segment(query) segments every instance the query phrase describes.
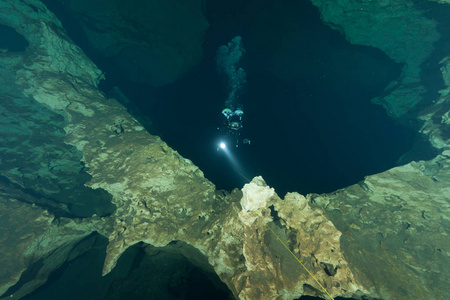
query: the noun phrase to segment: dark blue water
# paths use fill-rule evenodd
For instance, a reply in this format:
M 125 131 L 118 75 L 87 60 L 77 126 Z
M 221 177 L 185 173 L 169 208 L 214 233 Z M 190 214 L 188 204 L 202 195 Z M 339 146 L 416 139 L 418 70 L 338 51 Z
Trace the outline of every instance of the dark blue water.
M 109 60 L 94 55 L 84 40 L 82 32 L 66 13 L 63 18 L 65 27 L 74 39 L 108 75 L 102 86 L 105 92 L 116 85 L 132 100 L 137 115 L 146 115 L 154 124 L 148 129 L 159 136 L 183 156 L 192 160 L 218 188 L 228 189 L 239 188 L 254 176 L 261 175 L 282 196 L 289 191 L 297 191 L 303 194 L 329 192 L 358 182 L 365 176 L 386 170 L 396 165 L 397 160 L 413 145 L 414 132 L 398 125 L 388 118 L 382 107 L 371 104 L 370 99 L 382 95 L 385 85 L 400 76 L 401 65 L 395 63 L 377 49 L 349 44 L 339 33 L 322 24 L 317 9 L 308 1 L 282 1 L 262 0 L 258 1 L 219 0 L 207 2 L 205 14 L 210 24 L 204 43 L 204 56 L 201 63 L 176 82 L 159 88 L 129 82 Z M 227 43 L 237 35 L 241 35 L 247 52 L 242 61 L 248 80 L 241 102 L 244 106 L 245 117 L 242 136 L 251 139 L 251 145 L 243 145 L 229 157 L 216 150 L 220 138 L 217 128 L 223 121 L 221 111 L 228 96 L 224 79 L 217 74 L 215 56 L 218 47 Z
M 4 25 L 0 25 L 0 49 L 3 49 L 8 51 L 9 52 L 21 52 L 25 51 L 29 44 L 24 37 L 19 34 L 16 30 L 11 27 Z
M 282 196 L 289 191 L 297 191 L 303 194 L 329 192 L 358 182 L 365 176 L 386 170 L 396 165 L 397 160 L 413 145 L 414 132 L 397 125 L 385 115 L 384 108 L 371 104 L 370 99 L 383 94 L 384 87 L 391 81 L 399 77 L 401 66 L 393 62 L 379 50 L 367 47 L 350 45 L 340 34 L 322 24 L 317 9 L 308 1 L 278 1 L 266 0 L 256 1 L 219 0 L 207 2 L 205 14 L 210 24 L 204 43 L 204 56 L 201 63 L 176 82 L 159 88 L 129 82 L 115 65 L 104 58 L 96 56 L 86 43 L 81 30 L 63 9 L 59 9 L 59 14 L 72 37 L 107 75 L 107 80 L 101 84 L 106 93 L 114 86 L 118 86 L 133 102 L 135 115 L 146 115 L 154 124 L 148 129 L 159 136 L 182 155 L 192 160 L 218 188 L 228 189 L 239 188 L 254 176 L 261 175 Z M 218 47 L 227 43 L 237 35 L 241 35 L 247 52 L 242 61 L 248 80 L 241 102 L 244 106 L 245 117 L 242 136 L 251 139 L 252 143 L 233 152 L 233 164 L 225 154 L 216 151 L 219 138 L 217 128 L 223 121 L 221 111 L 228 96 L 225 81 L 217 74 L 215 56 Z
M 307 1 L 259 1 L 217 1 L 207 6 L 207 17 L 211 25 L 206 37 L 204 58 L 200 64 L 175 83 L 156 89 L 135 85 L 122 88 L 154 122 L 163 139 L 171 146 L 200 167 L 208 178 L 220 188 L 230 189 L 241 186 L 255 175 L 262 175 L 282 196 L 287 191 L 312 192 L 328 192 L 359 182 L 364 176 L 383 171 L 394 166 L 401 155 L 411 147 L 414 133 L 390 121 L 381 107 L 371 104 L 370 99 L 381 94 L 388 83 L 399 76 L 401 66 L 391 61 L 381 52 L 373 48 L 349 45 L 339 33 L 328 28 L 321 23 L 317 10 Z M 217 75 L 214 57 L 218 47 L 229 42 L 236 35 L 242 36 L 246 51 L 242 66 L 246 70 L 248 78 L 246 94 L 241 98 L 245 114 L 243 136 L 252 140 L 251 145 L 243 145 L 233 152 L 234 164 L 225 155 L 216 150 L 219 138 L 216 128 L 222 120 L 221 111 L 227 96 L 224 81 Z M 149 102 L 148 97 L 158 99 Z

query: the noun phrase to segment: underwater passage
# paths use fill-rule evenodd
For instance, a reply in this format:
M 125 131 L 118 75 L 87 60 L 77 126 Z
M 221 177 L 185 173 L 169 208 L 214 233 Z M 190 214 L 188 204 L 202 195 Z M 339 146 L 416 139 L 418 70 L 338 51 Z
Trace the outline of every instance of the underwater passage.
M 175 6 L 173 1 L 115 1 L 71 0 L 0 0 L 0 21 L 13 38 L 0 51 L 0 247 L 0 299 L 200 299 L 296 299 L 309 296 L 325 299 L 446 299 L 448 290 L 449 243 L 450 157 L 449 113 L 450 109 L 450 57 L 447 34 L 448 6 L 425 1 L 399 6 L 397 2 L 319 1 L 217 1 L 206 7 L 194 0 Z M 420 148 L 409 151 L 411 139 L 402 134 L 413 130 L 433 148 L 424 159 L 415 159 Z M 231 64 L 230 74 L 239 74 L 240 84 L 230 86 L 229 75 L 218 70 L 218 50 Z M 404 131 L 391 127 L 390 119 L 410 127 Z M 366 163 L 381 169 L 373 174 L 363 172 Z M 341 31 L 309 30 L 326 24 Z M 301 39 L 309 36 L 322 43 L 317 47 Z M 301 9 L 314 12 L 311 18 L 299 18 Z M 233 137 L 233 142 L 220 144 L 220 135 Z M 111 86 L 125 78 L 124 85 Z M 395 166 L 399 153 L 405 153 Z M 236 10 L 248 14 L 231 14 Z

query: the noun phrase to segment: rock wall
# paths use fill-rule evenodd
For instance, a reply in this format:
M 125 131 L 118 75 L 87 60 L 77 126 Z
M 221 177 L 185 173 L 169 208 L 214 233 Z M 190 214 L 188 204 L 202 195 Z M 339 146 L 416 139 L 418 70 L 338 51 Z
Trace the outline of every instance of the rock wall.
M 450 150 L 430 161 L 415 162 L 368 177 L 360 183 L 326 195 L 308 195 L 306 199 L 324 209 L 324 213 L 342 233 L 341 246 L 352 270 L 363 285 L 374 292 L 382 299 L 445 299 L 448 292 L 446 288 L 449 282 L 446 270 L 450 264 L 450 257 L 446 246 L 449 242 L 450 222 L 448 215 L 450 208 L 450 188 L 448 183 L 450 179 Z
M 450 224 L 448 214 L 450 208 L 449 177 L 450 134 L 449 129 L 450 98 L 449 57 L 443 57 L 439 64 L 446 87 L 439 92 L 440 97 L 416 116 L 422 125 L 420 131 L 440 153 L 437 157 L 430 161 L 415 162 L 368 177 L 360 183 L 327 195 L 308 195 L 307 199 L 315 206 L 321 207 L 326 215 L 342 233 L 341 244 L 352 269 L 364 285 L 383 299 L 445 299 L 448 293 L 445 287 L 450 281 L 444 270 L 450 266 L 450 256 L 445 246 L 449 241 Z M 433 51 L 433 44 L 440 38 L 435 21 L 425 17 L 420 9 L 416 8 L 413 1 L 330 1 L 311 0 L 319 9 L 325 23 L 342 33 L 349 42 L 379 48 L 396 61 L 404 63 L 403 76 L 386 89 L 387 96 L 373 100 L 377 103 L 382 104 L 394 119 L 410 113 L 423 100 L 422 96 L 426 90 L 420 79 L 421 65 Z M 448 1 L 437 1 L 444 4 Z
M 427 136 L 432 146 L 441 151 L 448 150 L 450 143 L 450 131 L 449 133 L 450 118 L 450 56 L 447 56 L 440 61 L 440 69 L 442 73 L 443 80 L 445 84 L 445 88 L 439 91 L 440 96 L 438 100 L 434 101 L 433 105 L 430 106 L 423 110 L 418 117 L 423 123 L 423 125 L 420 132 Z
M 0 5 L 1 22 L 17 30 L 30 44 L 25 53 L 6 53 L 2 55 L 2 70 L 6 83 L 2 90 L 3 113 L 11 118 L 2 119 L 9 130 L 4 132 L 4 143 L 10 147 L 2 147 L 2 176 L 14 194 L 18 191 L 40 197 L 20 199 L 25 203 L 38 206 L 51 211 L 41 228 L 36 228 L 21 252 L 15 253 L 19 258 L 27 253 L 33 258 L 4 276 L 15 279 L 5 282 L 2 291 L 6 290 L 20 278 L 20 274 L 40 260 L 45 258 L 44 254 L 35 252 L 32 245 L 41 241 L 48 232 L 61 231 L 61 243 L 49 243 L 44 250 L 51 254 L 63 244 L 74 245 L 95 230 L 111 238 L 109 255 L 104 268 L 111 269 L 121 251 L 140 240 L 132 239 L 123 245 L 123 231 L 140 233 L 142 220 L 147 220 L 153 225 L 141 232 L 140 239 L 151 240 L 153 245 L 165 245 L 174 239 L 178 229 L 175 224 L 198 218 L 184 203 L 188 199 L 196 199 L 195 205 L 200 214 L 207 212 L 214 189 L 213 185 L 204 178 L 202 172 L 188 160 L 181 157 L 157 137 L 151 136 L 127 112 L 115 99 L 107 99 L 96 87 L 103 74 L 66 35 L 61 24 L 40 1 L 2 1 Z M 72 218 L 81 216 L 73 213 L 66 203 L 55 196 L 61 189 L 73 194 L 77 204 L 93 208 L 92 217 L 72 222 Z M 26 294 L 45 281 L 45 276 L 41 276 L 38 282 L 31 278 L 32 284 L 22 284 L 13 289 L 16 297 Z M 113 217 L 100 219 L 101 226 L 95 227 L 97 215 L 109 215 L 114 212 Z M 23 239 L 22 232 L 10 232 L 13 239 Z M 69 233 L 74 225 L 79 223 L 78 236 Z M 12 196 L 6 192 L 2 200 L 7 203 Z M 177 216 L 164 213 L 169 207 Z M 107 190 L 104 204 L 100 196 Z M 27 223 L 27 215 L 17 221 Z M 63 256 L 55 268 L 64 262 Z M 139 216 L 127 215 L 134 212 Z
M 372 101 L 385 107 L 388 114 L 393 118 L 398 119 L 409 113 L 423 100 L 422 96 L 426 92 L 426 88 L 421 82 L 420 74 L 421 70 L 421 65 L 430 55 L 434 49 L 434 43 L 440 38 L 435 21 L 424 16 L 422 12 L 414 6 L 414 1 L 408 0 L 394 0 L 372 1 L 348 0 L 329 1 L 323 0 L 310 0 L 318 8 L 324 23 L 343 34 L 348 41 L 353 44 L 364 45 L 379 48 L 395 61 L 404 64 L 402 77 L 392 82 L 386 89 L 386 96 L 373 99 Z
M 449 215 L 450 203 L 450 192 L 449 188 L 450 176 L 450 133 L 449 129 L 450 97 L 450 60 L 447 55 L 439 63 L 445 88 L 439 91 L 439 98 L 418 114 L 417 118 L 423 124 L 420 131 L 440 153 L 433 160 L 414 162 L 374 175 L 366 177 L 364 181 L 333 193 L 322 195 L 308 194 L 307 198 L 314 207 L 321 207 L 325 214 L 342 233 L 341 245 L 353 271 L 365 286 L 383 299 L 446 299 L 450 279 L 445 270 L 450 266 L 450 254 L 444 246 L 449 243 L 450 221 Z M 406 35 L 398 40 L 410 39 L 430 45 L 430 39 L 419 37 Z M 383 5 L 388 7 L 395 2 L 368 2 L 364 5 Z M 387 31 L 393 29 L 389 27 L 393 20 L 388 20 L 381 25 Z M 402 108 L 398 105 L 399 113 L 404 113 L 413 107 L 407 106 Z M 431 22 L 420 17 L 415 20 L 425 25 Z M 417 50 L 421 52 L 423 60 L 429 51 L 424 51 L 420 46 Z M 401 103 L 401 99 L 397 99 L 390 104 L 386 103 L 387 107 Z M 414 52 L 411 47 L 404 51 L 408 55 Z M 354 5 L 365 7 L 362 3 L 354 1 Z M 423 30 L 431 27 L 416 25 Z M 415 9 L 409 2 L 408 10 Z M 374 45 L 383 49 L 381 45 L 377 45 L 375 37 Z M 410 63 L 416 59 L 404 61 Z M 381 14 L 380 9 L 375 15 Z M 363 13 L 354 11 L 358 15 Z M 342 29 L 347 32 L 348 27 Z
M 322 287 L 333 296 L 393 299 L 444 299 L 449 281 L 445 274 L 449 264 L 449 255 L 445 246 L 448 242 L 449 226 L 448 213 L 449 193 L 447 185 L 449 175 L 449 88 L 441 92 L 442 98 L 421 114 L 424 124 L 422 130 L 441 153 L 430 162 L 416 162 L 368 177 L 361 183 L 327 195 L 302 195 L 290 192 L 283 200 L 259 176 L 241 190 L 236 189 L 230 193 L 215 190 L 214 186 L 192 162 L 182 157 L 157 137 L 150 135 L 115 99 L 107 99 L 96 87 L 103 74 L 66 35 L 59 21 L 37 0 L 3 0 L 0 4 L 0 22 L 17 30 L 31 44 L 24 53 L 0 53 L 1 71 L 7 83 L 0 92 L 2 100 L 2 116 L 14 113 L 15 122 L 10 118 L 4 123 L 7 128 L 17 129 L 22 122 L 29 125 L 1 136 L 8 147 L 0 148 L 2 158 L 0 199 L 1 213 L 1 269 L 6 270 L 0 277 L 1 299 L 22 297 L 44 283 L 50 273 L 72 256 L 77 244 L 95 231 L 107 237 L 109 241 L 103 272 L 108 274 L 126 249 L 141 241 L 159 248 L 175 241 L 192 246 L 199 251 L 188 251 L 190 259 L 217 273 L 238 299 L 292 299 L 305 295 L 328 297 Z M 85 174 L 84 179 L 66 186 L 66 190 L 84 190 L 85 207 L 98 196 L 94 192 L 104 191 L 104 201 L 112 206 L 109 210 L 92 210 L 84 215 L 56 197 L 54 181 L 64 183 L 73 180 L 76 171 Z M 442 60 L 442 71 L 448 83 L 449 59 Z M 45 135 L 33 138 L 41 129 Z M 29 174 L 33 175 L 27 185 L 25 179 Z M 32 270 L 38 276 L 28 276 Z M 55 173 L 59 168 L 66 171 Z

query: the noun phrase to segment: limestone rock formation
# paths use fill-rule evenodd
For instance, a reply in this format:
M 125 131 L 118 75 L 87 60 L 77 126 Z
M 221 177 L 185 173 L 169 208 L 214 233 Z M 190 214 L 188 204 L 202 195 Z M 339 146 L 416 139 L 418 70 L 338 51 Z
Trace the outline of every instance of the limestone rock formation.
M 326 195 L 308 195 L 306 199 L 324 209 L 324 213 L 342 233 L 341 241 L 343 250 L 350 262 L 350 266 L 364 286 L 383 299 L 447 299 L 450 279 L 446 270 L 450 265 L 450 254 L 445 246 L 449 244 L 450 222 L 449 212 L 450 208 L 450 134 L 448 129 L 450 108 L 450 60 L 446 57 L 440 61 L 443 79 L 447 87 L 440 91 L 440 98 L 417 116 L 423 123 L 420 132 L 428 137 L 431 144 L 441 153 L 431 160 L 414 162 L 368 177 L 360 183 Z
M 450 233 L 449 210 L 450 151 L 449 140 L 450 85 L 441 92 L 441 98 L 419 115 L 424 124 L 421 132 L 427 136 L 439 152 L 438 157 L 426 162 L 415 162 L 368 177 L 362 182 L 331 194 L 303 196 L 297 193 L 288 193 L 283 200 L 258 176 L 242 190 L 218 191 L 192 162 L 182 157 L 157 137 L 150 135 L 115 99 L 108 99 L 96 88 L 103 74 L 66 35 L 60 23 L 39 0 L 2 0 L 0 4 L 0 22 L 13 28 L 31 44 L 24 53 L 0 53 L 3 86 L 0 92 L 2 115 L 14 114 L 14 118 L 5 118 L 3 123 L 13 134 L 2 133 L 0 137 L 9 147 L 1 147 L 0 223 L 1 227 L 0 250 L 6 254 L 1 260 L 0 297 L 18 299 L 44 283 L 50 272 L 78 253 L 77 244 L 95 231 L 109 239 L 103 272 L 108 274 L 126 249 L 140 241 L 159 248 L 174 242 L 187 246 L 178 250 L 188 258 L 209 271 L 214 270 L 238 299 L 294 299 L 304 294 L 328 298 L 322 287 L 334 297 L 398 299 L 428 298 L 444 299 L 449 282 L 447 271 L 449 264 L 448 237 Z M 449 83 L 449 59 L 444 57 L 441 63 L 445 82 Z M 67 191 L 78 191 L 76 196 L 66 200 Z M 75 210 L 70 208 L 82 197 L 83 204 Z M 99 195 L 103 195 L 102 200 L 85 210 Z M 77 171 L 84 178 L 76 180 Z M 107 210 L 99 204 L 109 204 Z
M 270 226 L 299 255 L 315 277 L 332 295 L 356 296 L 365 294 L 364 287 L 357 282 L 348 266 L 339 245 L 340 234 L 319 210 L 311 210 L 303 197 L 297 194 L 287 197 L 284 202 L 266 186 L 262 178 L 256 178 L 249 184 L 253 187 L 245 192 L 247 197 L 256 198 L 262 195 L 266 195 L 264 206 L 252 213 L 256 214 L 251 222 L 241 216 L 250 213 L 239 204 L 247 201 L 237 189 L 230 195 L 213 194 L 199 195 L 193 198 L 169 196 L 168 200 L 150 198 L 145 200 L 145 206 L 138 201 L 129 201 L 116 217 L 117 225 L 110 236 L 110 242 L 104 272 L 109 272 L 118 258 L 127 248 L 140 241 L 162 247 L 175 240 L 184 242 L 197 249 L 208 258 L 208 262 L 237 298 L 242 299 L 258 299 L 262 297 L 268 299 L 293 299 L 303 295 L 323 295 L 324 293 L 310 275 L 295 260 L 270 231 L 266 226 Z M 273 205 L 274 214 L 280 208 L 280 217 L 274 223 L 269 206 Z M 299 219 L 293 218 L 294 212 L 302 215 Z M 177 194 L 176 189 L 170 194 Z
M 77 249 L 78 244 L 96 230 L 101 230 L 105 234 L 111 220 L 95 217 L 83 220 L 67 218 L 56 218 L 45 209 L 36 204 L 40 199 L 34 198 L 27 193 L 18 189 L 9 187 L 0 182 L 0 249 L 2 254 L 0 260 L 1 269 L 0 276 L 0 294 L 8 298 L 13 297 L 19 299 L 33 291 L 46 282 L 50 274 L 71 258 L 77 257 L 89 249 Z
M 27 265 L 27 257 L 24 255 L 34 242 L 47 230 L 51 227 L 51 219 L 46 211 L 38 207 L 19 202 L 10 195 L 2 191 L 0 204 L 0 208 L 1 243 L 2 256 L 0 262 L 2 269 L 0 277 L 0 294 L 4 294 L 8 289 L 19 281 L 21 275 L 29 265 Z M 49 250 L 42 247 L 42 250 Z
M 204 34 L 209 25 L 202 13 L 202 0 L 188 1 L 173 0 L 163 1 L 141 1 L 137 0 L 125 1 L 116 0 L 112 1 L 96 0 L 74 0 L 70 1 L 60 1 L 70 12 L 82 28 L 91 47 L 100 55 L 110 60 L 122 70 L 130 82 L 147 82 L 154 86 L 158 86 L 169 83 L 177 79 L 200 61 L 203 55 L 202 47 Z
M 400 118 L 406 114 L 422 101 L 422 96 L 427 89 L 420 82 L 420 64 L 426 60 L 434 49 L 433 45 L 440 37 L 434 21 L 424 16 L 421 11 L 414 6 L 414 2 L 409 0 L 373 1 L 339 0 L 341 1 L 311 0 L 312 3 L 318 7 L 324 23 L 343 34 L 348 41 L 353 44 L 364 45 L 379 48 L 395 61 L 404 64 L 402 77 L 392 82 L 386 89 L 387 96 L 373 99 L 375 103 L 383 105 L 390 116 L 394 118 Z
M 110 196 L 102 190 L 95 191 L 83 185 L 91 178 L 80 161 L 82 153 L 72 146 L 65 144 L 63 140 L 65 135 L 62 129 L 65 123 L 63 116 L 52 110 L 31 98 L 25 96 L 15 83 L 14 72 L 5 60 L 4 67 L 0 71 L 0 81 L 3 96 L 0 105 L 1 114 L 0 125 L 4 130 L 0 131 L 1 144 L 5 145 L 2 149 L 0 174 L 9 181 L 8 186 L 16 185 L 33 193 L 38 204 L 45 206 L 58 216 L 65 216 L 69 215 L 84 217 L 94 214 L 101 216 L 110 214 L 115 208 L 110 201 Z
M 440 96 L 438 100 L 421 112 L 418 118 L 424 123 L 420 131 L 420 132 L 427 136 L 431 144 L 437 149 L 443 151 L 449 148 L 450 142 L 450 135 L 447 127 L 450 125 L 450 56 L 447 56 L 440 61 L 440 67 L 445 85 L 445 88 L 439 91 Z
M 450 264 L 450 257 L 447 246 L 449 242 L 450 222 L 448 215 L 450 208 L 450 165 L 449 160 L 450 151 L 446 150 L 443 154 L 428 162 L 415 162 L 368 177 L 360 183 L 327 195 L 308 195 L 308 200 L 323 208 L 325 214 L 342 233 L 340 240 L 342 249 L 349 261 L 349 265 L 363 286 L 373 291 L 382 299 L 445 299 L 448 293 L 447 288 L 450 279 L 446 274 L 446 270 Z

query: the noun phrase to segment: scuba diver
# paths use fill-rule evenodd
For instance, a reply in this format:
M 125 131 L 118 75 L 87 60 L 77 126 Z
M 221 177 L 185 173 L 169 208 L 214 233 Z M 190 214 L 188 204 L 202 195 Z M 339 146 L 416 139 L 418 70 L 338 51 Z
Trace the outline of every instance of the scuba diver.
M 244 113 L 242 107 L 238 107 L 234 112 L 230 108 L 226 108 L 222 110 L 222 114 L 225 116 L 226 120 L 224 120 L 222 127 L 217 129 L 222 131 L 226 136 L 226 137 L 230 138 L 234 141 L 235 147 L 239 147 L 239 140 L 241 131 L 243 127 L 242 120 Z M 245 138 L 242 142 L 245 144 L 250 144 L 250 140 Z
M 243 117 L 244 113 L 241 105 L 239 99 L 241 99 L 245 91 L 246 79 L 246 71 L 240 66 L 240 62 L 245 52 L 241 36 L 236 36 L 228 43 L 219 47 L 216 54 L 216 60 L 218 73 L 224 77 L 228 96 L 224 103 L 225 108 L 221 111 L 225 119 L 222 123 L 221 127 L 217 128 L 221 131 L 222 138 L 231 142 L 238 148 L 240 141 L 240 136 L 243 126 Z M 250 140 L 245 139 L 241 142 L 245 144 L 250 144 Z M 225 142 L 221 142 L 221 148 L 225 147 Z

